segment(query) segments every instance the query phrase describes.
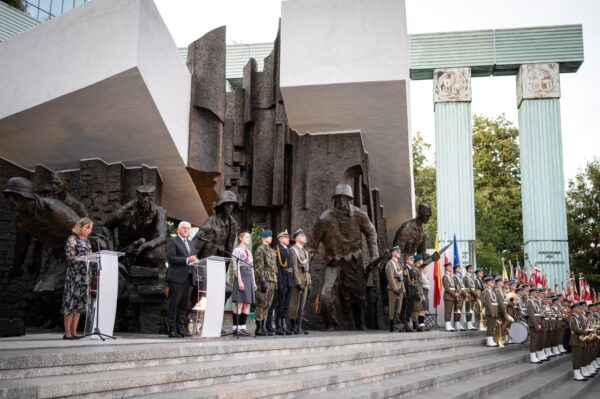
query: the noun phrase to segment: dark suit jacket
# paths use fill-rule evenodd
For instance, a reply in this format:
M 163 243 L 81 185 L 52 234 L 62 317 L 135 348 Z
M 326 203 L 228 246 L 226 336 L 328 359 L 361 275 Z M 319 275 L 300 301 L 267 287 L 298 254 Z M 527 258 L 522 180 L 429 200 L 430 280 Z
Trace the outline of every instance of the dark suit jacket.
M 190 252 L 188 252 L 182 240 L 178 235 L 168 241 L 166 251 L 169 267 L 168 267 L 165 280 L 168 282 L 183 283 L 190 274 L 190 268 L 187 264 L 187 258 L 196 252 L 195 247 L 193 242 L 188 240 L 188 243 L 190 248 Z

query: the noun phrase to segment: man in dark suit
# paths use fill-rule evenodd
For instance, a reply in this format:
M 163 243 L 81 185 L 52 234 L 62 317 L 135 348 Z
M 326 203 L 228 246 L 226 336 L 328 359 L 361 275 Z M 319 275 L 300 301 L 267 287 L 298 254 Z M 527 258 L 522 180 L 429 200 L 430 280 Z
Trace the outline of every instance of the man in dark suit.
M 188 240 L 191 227 L 190 223 L 181 221 L 179 224 L 177 230 L 178 235 L 168 240 L 166 253 L 169 266 L 166 275 L 166 281 L 169 285 L 167 312 L 169 336 L 171 338 L 190 336 L 185 327 L 190 296 L 192 288 L 192 268 L 187 265 L 197 260 L 195 254 L 196 250 L 193 242 Z

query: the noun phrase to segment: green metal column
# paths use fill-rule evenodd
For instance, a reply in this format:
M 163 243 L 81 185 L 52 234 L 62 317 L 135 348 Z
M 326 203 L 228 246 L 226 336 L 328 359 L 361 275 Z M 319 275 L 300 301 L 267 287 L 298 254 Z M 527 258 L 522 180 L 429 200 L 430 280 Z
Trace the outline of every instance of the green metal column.
M 475 224 L 472 152 L 471 103 L 471 68 L 434 69 L 433 81 L 434 89 L 436 168 L 437 223 L 440 241 L 451 240 L 456 235 L 463 266 L 469 263 L 475 265 Z
M 569 266 L 563 162 L 560 110 L 560 95 L 559 66 L 555 63 L 548 64 L 521 64 L 517 78 L 517 92 L 519 115 L 521 177 L 522 195 L 524 246 L 526 265 L 539 265 L 543 273 L 547 275 L 550 288 L 565 282 L 569 272 Z

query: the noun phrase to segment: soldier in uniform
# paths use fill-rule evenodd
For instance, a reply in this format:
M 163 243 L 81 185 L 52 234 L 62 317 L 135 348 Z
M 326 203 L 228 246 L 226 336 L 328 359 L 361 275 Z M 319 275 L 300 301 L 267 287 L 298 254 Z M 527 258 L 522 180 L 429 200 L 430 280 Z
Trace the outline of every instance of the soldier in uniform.
M 477 269 L 475 272 L 474 285 L 475 283 L 475 289 L 477 293 L 476 298 L 474 305 L 474 311 L 476 318 L 476 325 L 478 326 L 483 323 L 483 320 L 479 320 L 480 316 L 482 315 L 483 309 L 482 295 L 485 288 L 485 285 L 483 279 L 483 270 Z
M 67 189 L 67 185 L 65 179 L 61 175 L 57 173 L 52 173 L 50 180 L 50 185 L 52 189 L 52 193 L 53 197 L 61 201 L 66 205 L 73 209 L 81 218 L 88 216 L 87 211 L 82 203 L 71 195 Z
M 412 315 L 412 328 L 418 332 L 422 332 L 423 328 L 419 322 L 419 314 L 421 310 L 424 293 L 423 290 L 423 284 L 421 271 L 421 267 L 424 263 L 424 258 L 422 254 L 416 254 L 413 258 L 413 268 L 415 272 L 416 270 L 415 277 L 416 295 Z
M 551 349 L 553 336 L 555 331 L 554 324 L 555 318 L 551 308 L 552 297 L 548 295 L 544 295 L 542 299 L 542 309 L 543 317 L 542 321 L 543 335 L 543 346 L 542 344 L 543 351 L 546 357 L 550 358 L 554 356 L 554 354 Z
M 257 327 L 254 335 L 261 336 L 268 335 L 264 328 L 264 324 L 268 309 L 272 302 L 277 283 L 277 268 L 275 256 L 275 252 L 270 246 L 272 239 L 272 230 L 265 230 L 260 233 L 262 243 L 257 248 L 254 255 L 254 266 L 255 280 L 259 289 L 256 293 L 256 297 L 255 318 Z
M 503 321 L 505 327 L 508 322 L 509 318 L 508 319 L 507 304 L 508 300 L 504 288 L 504 279 L 498 275 L 495 279 L 495 291 L 498 297 L 498 318 Z
M 354 324 L 357 329 L 366 330 L 365 314 L 366 310 L 366 285 L 364 273 L 362 244 L 364 235 L 369 250 L 371 263 L 380 258 L 377 243 L 377 233 L 366 212 L 350 203 L 353 198 L 352 189 L 348 184 L 338 184 L 333 197 L 334 207 L 323 212 L 314 227 L 312 248 L 315 252 L 322 242 L 325 252 L 325 265 L 320 293 L 321 313 L 328 328 L 333 329 L 340 325 L 340 316 L 345 313 L 341 310 L 342 300 L 347 309 L 347 313 L 353 317 Z
M 412 321 L 412 316 L 417 296 L 417 287 L 416 282 L 417 276 L 421 272 L 414 265 L 414 260 L 412 256 L 406 256 L 405 258 L 403 270 L 403 279 L 405 290 L 404 303 L 401 318 L 404 325 L 404 332 L 413 332 Z
M 387 279 L 388 305 L 389 328 L 390 332 L 394 332 L 399 327 L 402 304 L 405 291 L 403 276 L 403 267 L 400 263 L 401 253 L 399 246 L 396 246 L 390 249 L 391 256 L 390 260 L 386 263 L 385 270 Z M 399 328 L 397 332 L 401 332 Z
M 462 307 L 464 302 L 468 297 L 468 291 L 464 285 L 461 276 L 462 271 L 460 265 L 454 265 L 453 270 L 453 279 L 456 290 L 460 295 L 456 297 L 456 301 L 454 311 L 454 319 L 455 329 L 458 331 L 465 331 L 465 329 L 462 325 L 461 321 L 462 311 Z
M 570 306 L 572 314 L 569 319 L 569 326 L 571 331 L 571 335 L 569 343 L 572 353 L 572 362 L 574 378 L 575 381 L 587 381 L 591 374 L 589 374 L 585 368 L 585 344 L 580 338 L 586 334 L 587 334 L 586 327 L 586 321 L 585 317 L 582 313 L 582 308 L 579 303 L 575 303 Z
M 291 256 L 291 267 L 293 271 L 294 279 L 294 284 L 289 310 L 290 323 L 294 334 L 308 334 L 308 332 L 302 328 L 305 307 L 309 289 L 311 285 L 310 269 L 309 260 L 309 255 L 307 251 L 304 247 L 307 241 L 306 235 L 302 229 L 299 229 L 294 232 L 292 237 L 295 241 L 295 245 L 290 248 Z
M 494 284 L 494 279 L 491 275 L 484 278 L 485 288 L 482 295 L 482 301 L 485 308 L 486 326 L 487 324 L 486 337 L 486 346 L 490 347 L 494 347 L 498 346 L 494 340 L 498 314 L 498 298 L 493 288 Z
M 292 255 L 288 247 L 290 238 L 287 229 L 277 235 L 278 244 L 275 248 L 278 274 L 277 279 L 276 301 L 277 305 L 276 310 L 276 334 L 281 335 L 292 334 L 285 323 L 288 315 L 288 310 L 294 284 L 294 276 L 292 264 Z
M 541 336 L 543 332 L 542 321 L 543 316 L 542 309 L 542 305 L 539 299 L 540 291 L 538 288 L 531 288 L 529 292 L 529 297 L 527 301 L 527 308 L 530 344 L 530 363 L 540 363 L 548 359 L 543 352 L 540 344 L 542 339 Z
M 444 301 L 445 317 L 445 327 L 446 331 L 456 331 L 452 326 L 451 321 L 453 310 L 455 315 L 456 315 L 455 309 L 458 299 L 461 295 L 455 286 L 454 280 L 452 274 L 452 269 L 453 265 L 449 262 L 444 265 L 445 271 L 444 275 L 442 277 L 442 284 L 444 289 L 444 293 L 443 297 Z
M 475 284 L 475 279 L 473 275 L 473 265 L 467 265 L 465 269 L 466 273 L 463 279 L 463 284 L 466 290 L 467 294 L 465 298 L 465 309 L 467 326 L 467 330 L 474 330 L 478 329 L 473 325 L 473 314 L 475 302 L 477 300 L 478 296 L 477 288 Z

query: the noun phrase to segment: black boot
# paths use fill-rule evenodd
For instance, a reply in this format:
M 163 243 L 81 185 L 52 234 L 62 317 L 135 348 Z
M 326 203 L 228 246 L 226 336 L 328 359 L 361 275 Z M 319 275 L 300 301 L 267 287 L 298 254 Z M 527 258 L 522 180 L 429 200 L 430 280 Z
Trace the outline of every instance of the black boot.
M 285 335 L 289 335 L 293 333 L 287 328 L 286 322 L 286 319 L 284 318 L 282 318 L 281 321 L 281 326 L 283 331 Z
M 263 327 L 264 323 L 264 321 L 258 321 L 257 319 L 256 324 L 256 328 L 255 335 L 258 336 L 266 336 L 267 334 Z
M 276 334 L 279 335 L 285 335 L 285 333 L 282 328 L 282 323 L 281 319 L 276 319 Z
M 416 321 L 413 321 L 413 329 L 417 331 L 418 332 L 423 332 L 423 330 L 418 324 Z
M 274 335 L 274 331 L 275 332 L 272 325 L 272 321 L 266 321 L 264 325 L 264 329 L 267 334 L 270 335 Z
M 413 330 L 411 324 L 411 320 L 406 320 L 404 324 L 405 324 L 405 328 L 404 331 L 407 332 L 413 332 Z
M 297 329 L 297 324 L 295 319 L 290 319 L 290 334 L 298 334 Z
M 303 322 L 302 318 L 300 318 L 297 323 L 296 326 L 297 330 L 297 334 L 308 334 L 308 331 L 304 330 L 302 327 L 302 322 Z

